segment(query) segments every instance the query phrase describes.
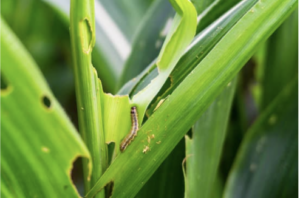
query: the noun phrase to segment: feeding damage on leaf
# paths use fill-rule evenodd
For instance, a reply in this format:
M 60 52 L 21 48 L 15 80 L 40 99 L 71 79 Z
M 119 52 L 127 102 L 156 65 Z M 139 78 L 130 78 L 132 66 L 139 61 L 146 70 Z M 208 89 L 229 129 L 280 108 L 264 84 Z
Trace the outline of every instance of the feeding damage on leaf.
M 86 54 L 90 54 L 90 53 L 92 50 L 93 32 L 93 30 L 89 20 L 87 19 L 89 18 L 84 18 L 86 19 L 81 20 L 79 24 L 80 32 L 81 43 L 83 51 Z

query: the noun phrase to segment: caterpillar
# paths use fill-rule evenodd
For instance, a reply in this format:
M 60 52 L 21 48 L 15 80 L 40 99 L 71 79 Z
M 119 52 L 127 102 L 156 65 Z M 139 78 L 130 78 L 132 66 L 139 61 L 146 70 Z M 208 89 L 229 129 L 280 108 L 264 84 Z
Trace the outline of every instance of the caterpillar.
M 122 153 L 133 140 L 134 140 L 135 136 L 137 136 L 137 132 L 139 128 L 138 125 L 138 117 L 137 110 L 135 106 L 134 105 L 131 109 L 131 120 L 132 124 L 130 132 L 123 140 L 120 145 L 120 149 Z

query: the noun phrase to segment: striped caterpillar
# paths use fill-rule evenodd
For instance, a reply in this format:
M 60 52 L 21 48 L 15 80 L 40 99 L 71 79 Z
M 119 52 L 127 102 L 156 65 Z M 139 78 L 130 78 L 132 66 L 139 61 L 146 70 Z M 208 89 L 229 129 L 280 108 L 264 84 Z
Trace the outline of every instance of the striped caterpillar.
M 132 126 L 130 132 L 123 140 L 120 145 L 120 149 L 122 153 L 127 147 L 134 139 L 137 134 L 138 128 L 139 130 L 138 123 L 138 116 L 136 107 L 135 106 L 131 108 L 131 116 Z

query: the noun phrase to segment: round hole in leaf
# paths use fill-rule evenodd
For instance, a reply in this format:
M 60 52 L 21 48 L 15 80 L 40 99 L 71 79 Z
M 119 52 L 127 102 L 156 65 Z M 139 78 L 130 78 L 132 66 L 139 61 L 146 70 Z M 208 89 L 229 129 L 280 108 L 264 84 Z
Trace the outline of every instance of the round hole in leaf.
M 42 101 L 45 107 L 49 109 L 51 106 L 51 99 L 50 101 L 49 97 L 45 96 L 43 96 Z
M 4 76 L 3 75 L 1 71 L 1 90 L 7 90 L 8 86 L 8 84 Z

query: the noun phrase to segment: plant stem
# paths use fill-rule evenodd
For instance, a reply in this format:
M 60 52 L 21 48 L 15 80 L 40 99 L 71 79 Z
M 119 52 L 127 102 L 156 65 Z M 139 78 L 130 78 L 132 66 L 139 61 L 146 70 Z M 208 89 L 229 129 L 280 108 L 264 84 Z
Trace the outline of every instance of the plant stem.
M 77 105 L 79 120 L 79 130 L 90 152 L 92 160 L 93 171 L 90 177 L 88 171 L 88 160 L 83 159 L 84 178 L 85 186 L 85 190 L 87 193 L 100 177 L 106 168 L 103 162 L 107 161 L 106 150 L 100 149 L 101 145 L 105 145 L 103 131 L 101 111 L 100 99 L 100 94 L 97 94 L 97 74 L 91 63 L 91 57 L 92 49 L 95 43 L 95 33 L 94 10 L 94 0 L 88 0 L 84 1 L 80 0 L 71 0 L 70 21 L 70 28 L 72 52 L 73 58 L 76 93 Z M 97 196 L 104 197 L 104 193 L 101 193 Z

